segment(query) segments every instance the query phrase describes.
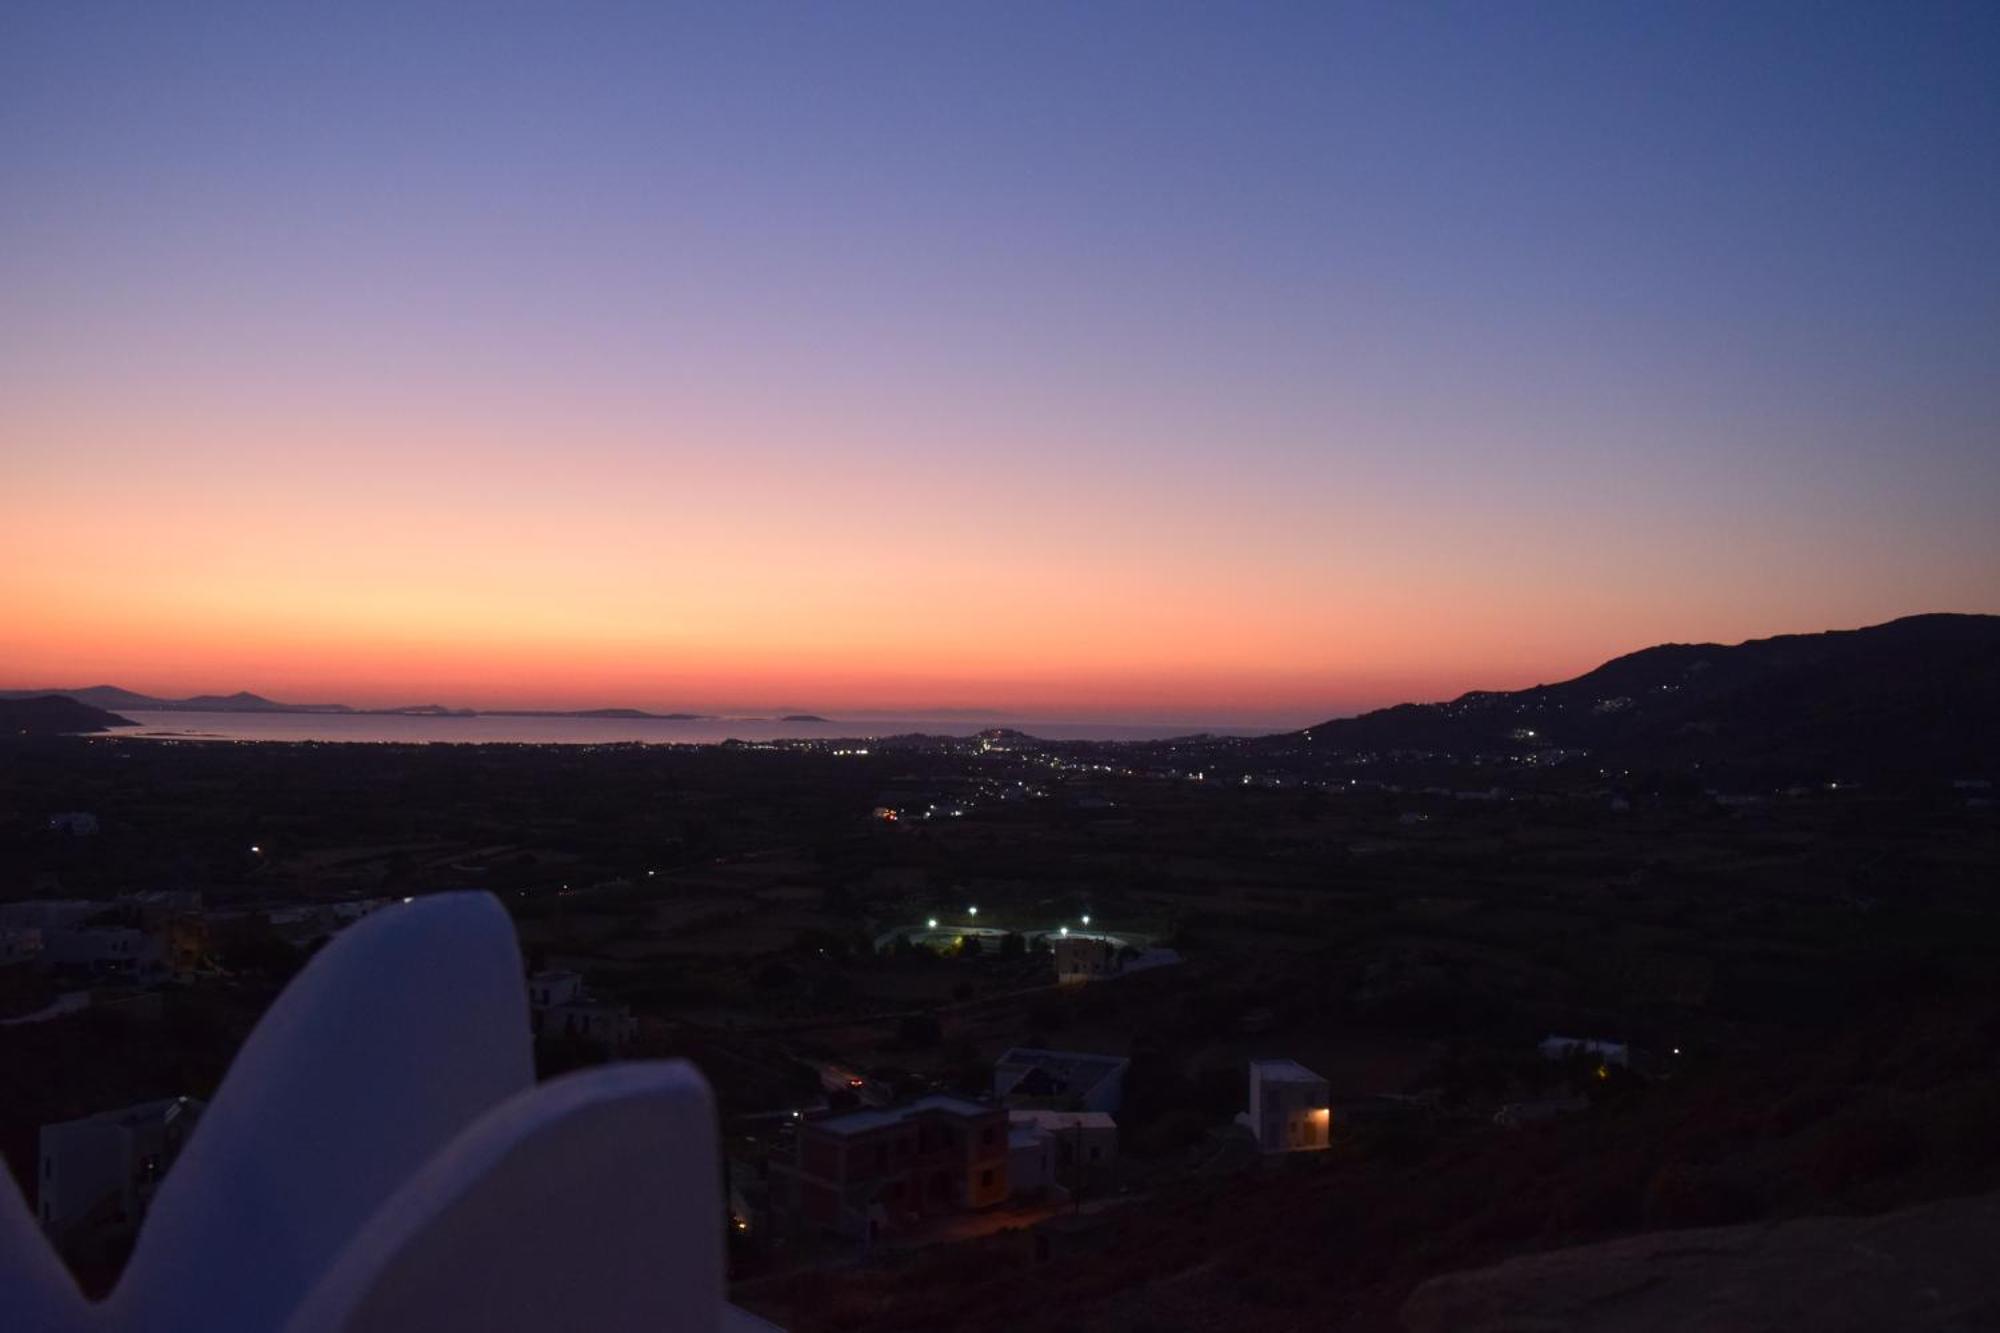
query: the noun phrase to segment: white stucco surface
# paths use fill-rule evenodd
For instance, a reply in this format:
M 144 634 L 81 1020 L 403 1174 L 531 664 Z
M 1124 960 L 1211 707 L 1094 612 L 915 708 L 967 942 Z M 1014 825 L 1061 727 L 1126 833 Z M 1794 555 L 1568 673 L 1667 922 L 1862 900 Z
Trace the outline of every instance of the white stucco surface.
M 449 1329 L 685 1333 L 760 1325 L 723 1302 L 722 1204 L 714 1107 L 705 1080 L 685 1062 L 618 1063 L 535 1086 L 519 946 L 507 912 L 488 894 L 445 894 L 393 905 L 351 926 L 307 965 L 252 1033 L 153 1203 L 123 1277 L 105 1303 L 85 1303 L 10 1178 L 0 1181 L 0 1327 L 64 1333 L 209 1333 L 214 1330 L 403 1333 Z

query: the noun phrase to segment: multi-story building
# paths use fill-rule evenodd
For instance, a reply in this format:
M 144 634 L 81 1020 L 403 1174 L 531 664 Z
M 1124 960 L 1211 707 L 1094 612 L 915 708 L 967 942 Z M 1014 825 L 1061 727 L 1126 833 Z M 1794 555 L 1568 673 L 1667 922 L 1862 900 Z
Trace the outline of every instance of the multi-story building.
M 81 1238 L 108 1240 L 134 1233 L 160 1181 L 181 1150 L 205 1104 L 186 1096 L 143 1103 L 70 1121 L 46 1125 L 40 1128 L 37 1179 L 37 1216 L 45 1232 L 58 1244 Z
M 858 1110 L 811 1118 L 800 1124 L 794 1163 L 773 1165 L 774 1189 L 785 1188 L 795 1215 L 809 1227 L 870 1240 L 929 1218 L 1002 1203 L 1009 1196 L 1007 1111 L 1002 1107 L 947 1095 L 931 1095 L 901 1106 Z
M 1111 1185 L 1114 1178 L 1118 1148 L 1118 1128 L 1110 1115 L 1099 1111 L 1015 1110 L 1009 1112 L 1009 1186 L 1017 1196 L 1051 1189 L 1070 1194 Z
M 1116 976 L 1119 972 L 1119 942 L 1109 937 L 1076 933 L 1048 937 L 1058 982 L 1067 986 Z
M 629 1006 L 587 992 L 578 973 L 558 970 L 535 973 L 528 982 L 532 1031 L 539 1037 L 576 1040 L 611 1047 L 622 1046 L 634 1036 L 635 1024 Z
M 1248 1126 L 1264 1153 L 1322 1150 L 1330 1145 L 1330 1102 L 1328 1081 L 1291 1059 L 1253 1060 L 1249 1065 L 1249 1097 Z
M 43 960 L 60 971 L 95 976 L 117 976 L 139 981 L 161 980 L 166 972 L 166 949 L 163 937 L 136 927 L 105 925 L 46 931 L 43 937 Z

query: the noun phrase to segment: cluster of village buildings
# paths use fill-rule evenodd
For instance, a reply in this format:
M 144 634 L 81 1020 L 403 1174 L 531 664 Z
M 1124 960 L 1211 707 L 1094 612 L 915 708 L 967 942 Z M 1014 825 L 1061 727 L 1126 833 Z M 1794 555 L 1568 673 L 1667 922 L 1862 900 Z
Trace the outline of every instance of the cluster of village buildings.
M 731 1162 L 731 1212 L 739 1230 L 775 1229 L 795 1236 L 819 1233 L 866 1242 L 906 1236 L 958 1215 L 1010 1203 L 1074 1203 L 1118 1188 L 1119 1117 L 1129 1061 L 1108 1054 L 1013 1047 L 995 1061 L 990 1096 L 927 1095 L 896 1105 L 800 1114 L 791 1154 L 764 1164 Z M 1291 1060 L 1252 1061 L 1248 1070 L 1249 1114 L 1239 1118 L 1260 1151 L 1267 1154 L 1319 1151 L 1330 1145 L 1328 1082 Z
M 1012 1203 L 1076 1203 L 1115 1192 L 1119 1183 L 1119 1122 L 1129 1061 L 1110 1054 L 1022 1047 L 1008 1050 L 993 1065 L 990 1092 L 979 1097 L 932 1093 L 898 1104 L 791 1113 L 796 1122 L 789 1151 L 757 1164 L 731 1162 L 729 1212 L 738 1230 L 835 1236 L 865 1243 L 918 1233 L 944 1219 Z M 66 987 L 44 1008 L 0 1022 L 37 1023 L 92 1007 L 141 1003 L 166 983 L 223 975 L 211 946 L 215 933 L 246 916 L 287 944 L 307 950 L 396 898 L 207 911 L 197 892 L 150 892 L 112 900 L 43 899 L 0 905 L 0 968 L 37 969 Z M 40 1225 L 58 1245 L 127 1239 L 205 1108 L 198 1099 L 177 1095 L 41 1127 L 33 1199 Z M 1328 1080 L 1290 1059 L 1258 1059 L 1247 1065 L 1246 1110 L 1235 1120 L 1261 1155 L 1309 1153 L 1330 1147 L 1334 1133 Z M 620 1049 L 635 1035 L 629 1006 L 591 992 L 574 970 L 540 970 L 525 978 L 531 1028 L 538 1039 Z M 1172 950 L 1144 948 L 1101 930 L 1063 928 L 1045 933 L 1058 981 L 1072 985 L 1179 962 Z M 1625 1045 L 1597 1039 L 1549 1037 L 1541 1051 L 1550 1060 L 1589 1059 L 1606 1067 L 1629 1062 Z M 1495 1119 L 1512 1125 L 1575 1107 L 1562 1101 L 1511 1104 Z

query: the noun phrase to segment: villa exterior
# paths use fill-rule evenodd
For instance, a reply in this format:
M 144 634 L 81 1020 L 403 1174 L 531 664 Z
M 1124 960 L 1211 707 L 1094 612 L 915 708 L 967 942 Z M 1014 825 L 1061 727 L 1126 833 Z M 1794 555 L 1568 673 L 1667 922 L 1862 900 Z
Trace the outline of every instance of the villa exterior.
M 1111 1182 L 1118 1156 L 1118 1129 L 1110 1114 L 1092 1111 L 1016 1110 L 1009 1113 L 1009 1174 L 1011 1190 L 1017 1197 L 1052 1189 L 1067 1193 Z
M 1118 945 L 1107 937 L 1079 934 L 1052 936 L 1049 940 L 1058 982 L 1067 985 L 1114 977 L 1119 973 Z
M 59 1244 L 80 1238 L 112 1240 L 135 1232 L 159 1182 L 180 1151 L 205 1105 L 187 1096 L 148 1102 L 40 1128 L 36 1178 L 37 1218 L 45 1234 Z
M 595 996 L 584 989 L 579 973 L 558 970 L 538 972 L 527 980 L 532 1030 L 538 1037 L 584 1041 L 608 1047 L 619 1047 L 630 1040 L 636 1027 L 628 1006 Z
M 1330 1102 L 1328 1081 L 1291 1059 L 1250 1061 L 1248 1126 L 1263 1153 L 1325 1150 L 1330 1143 Z
M 773 1188 L 787 1188 L 795 1216 L 808 1227 L 864 1239 L 908 1227 L 927 1218 L 981 1208 L 1005 1201 L 1010 1192 L 1008 1115 L 1004 1108 L 953 1096 L 933 1095 L 899 1107 L 859 1110 L 808 1119 L 801 1125 L 793 1164 L 773 1163 Z

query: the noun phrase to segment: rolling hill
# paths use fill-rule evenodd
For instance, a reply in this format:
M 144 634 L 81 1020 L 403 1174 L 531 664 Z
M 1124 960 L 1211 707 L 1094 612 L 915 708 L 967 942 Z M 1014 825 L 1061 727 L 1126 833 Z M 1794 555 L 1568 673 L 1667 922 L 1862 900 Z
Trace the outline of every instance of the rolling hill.
M 0 736 L 43 735 L 94 733 L 137 724 L 114 713 L 57 695 L 37 697 L 0 699 Z
M 1294 737 L 1319 751 L 1555 761 L 1587 754 L 1600 767 L 1733 769 L 1773 777 L 1841 779 L 1923 774 L 1943 777 L 1989 773 L 2000 749 L 2000 616 L 1935 614 L 1914 616 L 1863 629 L 1768 638 L 1735 645 L 1667 644 L 1622 656 L 1570 681 L 1507 692 L 1474 692 L 1444 703 L 1402 705 L 1310 727 Z

